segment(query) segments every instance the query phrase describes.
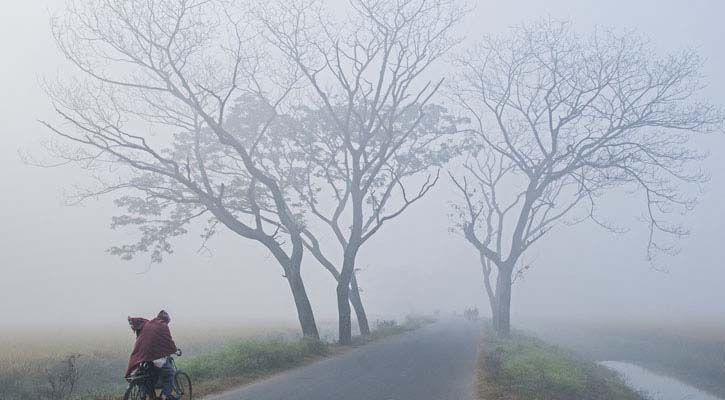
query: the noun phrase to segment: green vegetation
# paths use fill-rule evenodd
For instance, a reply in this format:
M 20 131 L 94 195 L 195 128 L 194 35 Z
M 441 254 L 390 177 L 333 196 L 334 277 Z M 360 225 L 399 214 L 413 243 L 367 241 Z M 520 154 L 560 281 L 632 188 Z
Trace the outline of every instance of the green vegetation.
M 298 365 L 310 357 L 324 355 L 327 351 L 327 345 L 319 341 L 304 339 L 297 341 L 287 341 L 280 339 L 252 339 L 240 341 L 190 359 L 179 362 L 179 367 L 199 381 L 208 380 L 214 378 L 256 374 L 283 369 Z
M 328 354 L 331 350 L 329 344 L 314 339 L 287 340 L 276 338 L 270 339 L 247 339 L 233 342 L 198 356 L 178 361 L 178 366 L 192 377 L 197 391 L 206 393 L 220 390 L 237 384 L 241 384 L 272 373 L 295 367 Z
M 509 400 L 527 399 L 550 400 L 640 400 L 646 398 L 629 388 L 615 372 L 596 364 L 582 359 L 566 351 L 533 338 L 516 333 L 505 339 L 496 337 L 489 327 L 485 332 L 479 359 L 478 391 L 481 399 L 492 400 L 505 399 Z
M 673 335 L 653 334 L 648 336 L 632 335 L 621 335 L 612 346 L 611 351 L 620 355 L 617 360 L 629 361 L 665 375 L 671 376 L 691 385 L 720 397 L 725 396 L 725 344 L 721 341 L 711 341 Z
M 305 339 L 291 341 L 280 339 L 248 339 L 227 344 L 207 353 L 179 362 L 178 366 L 193 377 L 197 392 L 206 393 L 215 392 L 271 374 L 295 367 L 331 354 L 336 354 L 347 347 L 315 340 Z M 403 323 L 392 320 L 377 321 L 369 336 L 354 336 L 352 346 L 358 346 L 387 337 L 419 328 L 434 321 L 429 318 L 407 316 Z
M 559 324 L 556 332 L 541 326 L 534 327 L 535 331 L 547 340 L 567 348 L 588 359 L 595 360 L 613 360 L 630 362 L 662 374 L 670 376 L 719 397 L 725 397 L 725 328 L 721 326 L 686 324 L 687 328 L 682 328 L 682 324 L 677 326 L 660 324 L 636 324 L 628 323 L 599 325 L 591 324 L 567 324 Z
M 63 372 L 63 361 L 73 354 L 80 354 L 76 363 L 79 373 L 78 381 L 74 391 L 78 399 L 99 399 L 104 394 L 112 394 L 123 393 L 126 385 L 122 375 L 125 370 L 133 342 L 133 335 L 123 323 L 118 325 L 124 329 L 109 331 L 101 330 L 59 331 L 48 333 L 19 332 L 3 335 L 0 339 L 0 400 L 45 400 L 49 397 L 42 394 L 51 388 L 49 374 L 55 376 Z M 239 326 L 222 326 L 204 330 L 179 328 L 173 329 L 175 340 L 184 349 L 184 355 L 181 360 L 203 354 L 230 342 L 248 339 L 267 337 L 272 334 L 292 340 L 296 331 L 295 327 L 284 324 L 258 323 L 253 325 L 240 323 Z

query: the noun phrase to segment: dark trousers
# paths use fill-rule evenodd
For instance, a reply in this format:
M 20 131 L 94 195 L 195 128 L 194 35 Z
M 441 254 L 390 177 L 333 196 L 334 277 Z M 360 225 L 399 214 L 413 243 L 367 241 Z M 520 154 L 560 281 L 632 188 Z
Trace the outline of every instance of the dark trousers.
M 166 362 L 160 369 L 161 378 L 163 386 L 162 387 L 162 393 L 167 399 L 172 398 L 173 394 L 174 371 L 170 362 L 170 358 L 167 358 Z

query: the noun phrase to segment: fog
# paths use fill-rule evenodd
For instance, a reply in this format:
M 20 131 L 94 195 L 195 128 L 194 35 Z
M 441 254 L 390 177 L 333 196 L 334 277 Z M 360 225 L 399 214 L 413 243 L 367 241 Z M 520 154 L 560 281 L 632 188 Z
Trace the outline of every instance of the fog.
M 24 164 L 22 154 L 43 155 L 42 143 L 51 135 L 37 120 L 53 117 L 53 110 L 41 87 L 41 80 L 53 78 L 64 61 L 49 32 L 49 16 L 63 5 L 63 1 L 37 1 L 7 2 L 0 6 L 0 48 L 2 52 L 0 75 L 0 124 L 4 141 L 0 149 L 0 181 L 2 185 L 0 261 L 0 330 L 18 330 L 34 327 L 72 327 L 83 325 L 125 330 L 126 315 L 150 315 L 163 307 L 171 313 L 176 324 L 192 325 L 202 321 L 252 322 L 257 321 L 295 321 L 296 315 L 283 272 L 264 247 L 229 234 L 215 236 L 202 251 L 200 235 L 195 231 L 175 243 L 175 252 L 158 265 L 141 256 L 127 262 L 106 253 L 107 248 L 131 239 L 133 234 L 108 228 L 114 209 L 110 196 L 88 201 L 82 206 L 64 206 L 64 190 L 89 183 L 86 175 L 76 167 L 40 168 Z M 587 221 L 573 227 L 559 227 L 526 255 L 534 267 L 514 286 L 513 319 L 552 318 L 681 322 L 725 320 L 725 272 L 721 260 L 724 222 L 721 205 L 725 190 L 725 163 L 720 152 L 725 150 L 725 137 L 715 134 L 697 139 L 697 146 L 713 153 L 702 165 L 712 174 L 698 205 L 684 220 L 693 233 L 680 242 L 681 253 L 666 260 L 667 272 L 657 271 L 645 260 L 646 230 L 638 220 L 642 211 L 615 195 L 603 202 L 603 212 L 609 219 L 630 228 L 626 234 L 612 234 Z M 477 253 L 459 236 L 449 232 L 448 203 L 452 195 L 452 185 L 444 178 L 431 194 L 382 230 L 360 253 L 358 278 L 371 319 L 417 313 L 460 311 L 472 305 L 488 310 Z M 596 24 L 635 29 L 648 36 L 659 51 L 673 51 L 685 46 L 695 47 L 706 59 L 704 70 L 710 84 L 704 92 L 714 104 L 725 105 L 724 3 L 715 0 L 677 1 L 514 0 L 510 1 L 482 1 L 466 19 L 462 32 L 471 40 L 544 15 L 571 20 L 579 32 L 590 32 Z M 316 317 L 334 321 L 337 311 L 333 278 L 308 256 L 302 270 Z

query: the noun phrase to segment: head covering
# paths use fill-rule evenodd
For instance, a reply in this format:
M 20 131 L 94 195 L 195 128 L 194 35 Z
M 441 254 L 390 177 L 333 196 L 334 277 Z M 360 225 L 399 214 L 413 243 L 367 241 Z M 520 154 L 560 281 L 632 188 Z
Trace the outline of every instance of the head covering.
M 156 317 L 162 320 L 166 321 L 166 323 L 170 323 L 170 316 L 165 310 L 161 310 Z
M 143 318 L 130 318 L 131 325 L 137 335 L 133 350 L 130 356 L 128 365 L 125 376 L 127 376 L 141 363 L 156 360 L 174 354 L 177 350 L 169 329 L 168 324 L 170 320 L 168 314 L 163 311 L 166 315 L 163 319 L 161 313 L 155 318 L 151 320 L 147 320 Z

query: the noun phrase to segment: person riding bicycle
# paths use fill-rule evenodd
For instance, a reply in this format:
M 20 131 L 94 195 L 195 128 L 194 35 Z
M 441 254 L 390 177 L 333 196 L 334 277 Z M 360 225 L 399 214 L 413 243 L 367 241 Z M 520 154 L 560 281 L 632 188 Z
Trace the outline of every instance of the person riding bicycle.
M 128 377 L 142 362 L 152 362 L 160 371 L 163 384 L 162 393 L 167 400 L 178 400 L 178 398 L 172 394 L 174 374 L 169 358 L 173 354 L 177 354 L 180 352 L 172 338 L 168 325 L 171 319 L 167 311 L 161 310 L 155 318 L 148 320 L 144 318 L 134 317 L 128 317 L 128 322 L 137 337 L 131 354 L 125 376 Z

